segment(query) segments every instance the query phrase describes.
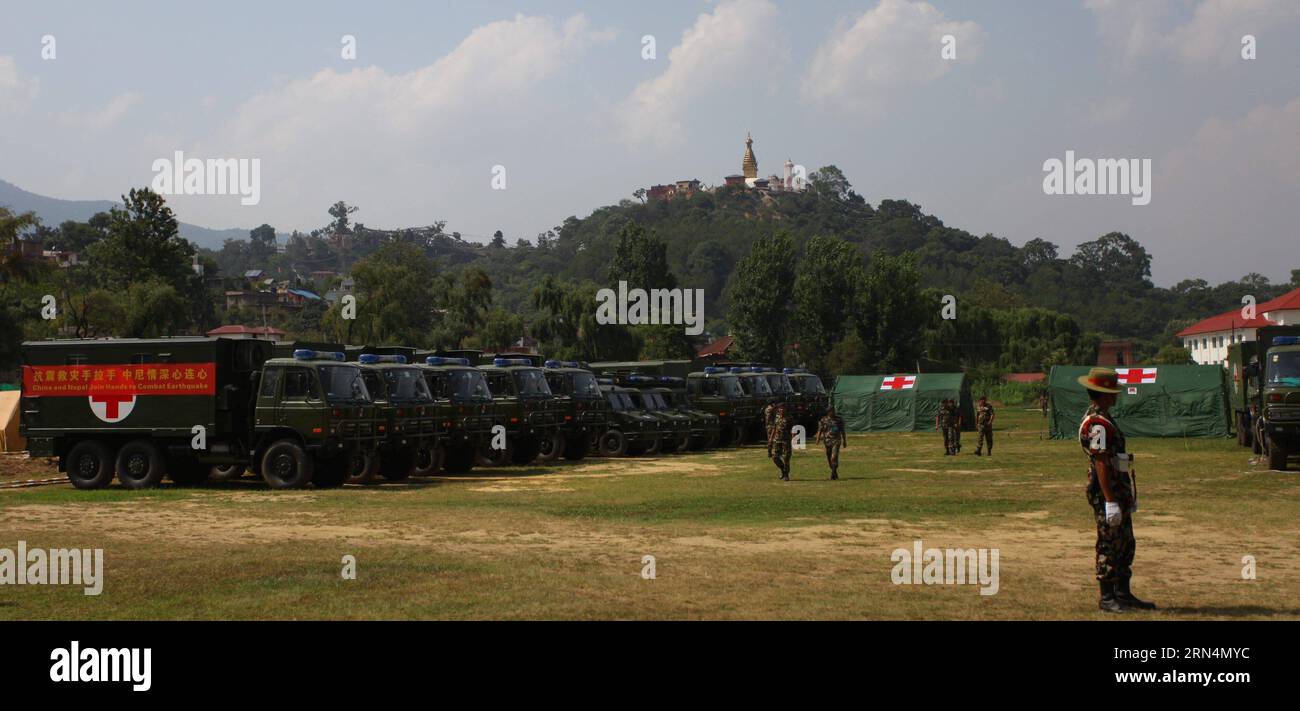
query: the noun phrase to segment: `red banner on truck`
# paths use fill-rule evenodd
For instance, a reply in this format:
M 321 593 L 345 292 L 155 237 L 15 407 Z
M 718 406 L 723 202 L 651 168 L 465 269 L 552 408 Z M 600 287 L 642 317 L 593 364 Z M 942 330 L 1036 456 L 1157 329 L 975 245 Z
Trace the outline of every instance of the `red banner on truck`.
M 28 397 L 97 396 L 112 395 L 135 396 L 168 395 L 213 395 L 215 391 L 215 363 L 175 363 L 104 365 L 22 366 L 23 395 Z

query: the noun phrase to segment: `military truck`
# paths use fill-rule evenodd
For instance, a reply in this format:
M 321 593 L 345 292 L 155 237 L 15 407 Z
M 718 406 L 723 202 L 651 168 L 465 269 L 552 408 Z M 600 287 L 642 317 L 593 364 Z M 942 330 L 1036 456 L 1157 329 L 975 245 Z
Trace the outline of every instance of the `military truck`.
M 740 384 L 738 375 L 724 368 L 708 365 L 702 371 L 690 373 L 686 378 L 686 391 L 695 406 L 720 418 L 721 444 L 743 445 L 751 441 L 751 433 L 754 423 L 758 421 L 759 413 L 755 401 L 746 395 Z
M 453 473 L 462 473 L 472 470 L 480 447 L 490 435 L 493 424 L 493 398 L 484 372 L 471 365 L 469 357 L 444 355 L 426 356 L 422 369 L 427 384 L 437 404 L 435 412 L 439 423 L 440 441 L 430 460 L 421 460 L 417 453 L 416 474 L 431 474 L 441 470 Z
M 666 453 L 687 451 L 690 447 L 692 423 L 690 416 L 672 409 L 659 392 L 659 384 L 656 377 L 650 375 L 630 374 L 615 377 L 614 382 L 626 389 L 637 409 L 659 419 L 661 437 L 656 451 Z
M 1266 455 L 1270 469 L 1286 470 L 1288 456 L 1300 450 L 1300 326 L 1259 327 L 1255 340 L 1232 344 L 1229 349 L 1230 397 L 1234 411 L 1239 443 L 1251 445 L 1256 453 Z
M 106 487 L 114 477 L 127 489 L 154 487 L 166 476 L 179 485 L 204 482 L 214 465 L 250 467 L 274 489 L 341 486 L 356 453 L 374 448 L 376 434 L 368 424 L 374 408 L 357 366 L 344 363 L 340 354 L 301 349 L 288 358 L 273 358 L 273 345 L 268 341 L 218 338 L 166 338 L 38 341 L 22 344 L 22 430 L 33 456 L 58 457 L 59 467 L 78 489 Z
M 597 442 L 606 425 L 609 404 L 602 395 L 596 377 L 583 362 L 548 360 L 543 363 L 545 375 L 549 387 L 561 408 L 563 420 L 556 436 L 542 440 L 538 458 L 543 461 L 552 461 L 561 456 L 569 460 L 581 460 L 593 449 L 592 444 Z
M 348 483 L 365 484 L 374 482 L 376 474 L 390 481 L 404 481 L 417 469 L 417 460 L 423 467 L 434 460 L 438 441 L 438 424 L 434 400 L 420 368 L 407 362 L 408 354 L 413 355 L 414 350 L 398 347 L 369 348 L 357 355 L 363 378 L 379 412 L 378 445 L 370 462 L 356 468 L 349 476 Z
M 686 391 L 685 377 L 659 376 L 655 379 L 659 385 L 651 390 L 658 394 L 672 410 L 687 415 L 691 420 L 690 448 L 699 450 L 716 447 L 720 439 L 720 418 L 693 405 Z
M 613 384 L 612 379 L 604 378 L 599 380 L 601 391 L 610 407 L 606 429 L 599 437 L 598 451 L 601 456 L 612 457 L 632 456 L 657 453 L 662 435 L 661 428 L 661 419 L 639 409 L 632 398 L 630 390 Z
M 494 424 L 505 427 L 505 448 L 492 447 L 494 437 L 490 437 L 479 448 L 479 462 L 486 466 L 501 466 L 506 464 L 525 465 L 531 463 L 540 452 L 542 440 L 555 436 L 559 430 L 562 419 L 561 404 L 556 401 L 550 390 L 543 370 L 529 357 L 521 355 L 514 357 L 493 357 L 491 364 L 477 366 L 484 372 L 493 397 L 493 410 Z
M 816 374 L 807 372 L 804 368 L 786 368 L 782 370 L 788 378 L 795 393 L 796 420 L 807 428 L 809 432 L 813 432 L 817 423 L 825 413 L 829 405 L 829 396 L 822 382 Z
M 769 384 L 763 367 L 757 366 L 743 367 L 733 366 L 729 370 L 737 376 L 743 392 L 750 401 L 757 412 L 757 416 L 750 424 L 750 437 L 754 439 L 766 438 L 764 415 L 765 409 L 769 404 L 781 402 L 782 398 L 774 393 Z

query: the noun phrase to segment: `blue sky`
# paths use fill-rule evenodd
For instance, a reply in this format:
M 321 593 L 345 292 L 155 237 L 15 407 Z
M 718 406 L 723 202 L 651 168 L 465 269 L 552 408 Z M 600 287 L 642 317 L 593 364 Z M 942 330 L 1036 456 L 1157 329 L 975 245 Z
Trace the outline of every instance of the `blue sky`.
M 739 170 L 745 132 L 752 132 L 762 175 L 778 171 L 787 157 L 810 169 L 835 163 L 867 199 L 908 198 L 953 226 L 1021 242 L 1043 236 L 1063 249 L 1112 230 L 1127 231 L 1153 252 L 1157 284 L 1196 276 L 1219 282 L 1254 271 L 1284 281 L 1295 267 L 1300 176 L 1300 4 L 1291 0 L 1089 0 L 1053 2 L 779 2 L 732 0 L 724 2 L 226 3 L 5 3 L 0 31 L 0 177 L 34 192 L 68 199 L 108 199 L 152 180 L 152 161 L 182 149 L 188 157 L 261 159 L 262 201 L 246 207 L 234 196 L 174 196 L 169 200 L 184 221 L 213 227 L 274 225 L 281 231 L 322 226 L 328 205 L 341 198 L 362 208 L 355 219 L 377 228 L 448 222 L 448 228 L 481 240 L 501 228 L 512 242 L 631 195 L 636 188 L 686 177 L 714 183 Z M 1044 196 L 1042 162 L 1068 151 L 1097 158 L 1151 158 L 1154 172 L 1151 205 L 1134 207 L 1126 196 Z M 956 36 L 956 61 L 938 58 L 943 34 Z M 357 37 L 357 60 L 339 57 L 344 34 Z M 1256 36 L 1257 59 L 1240 58 L 1241 36 Z M 507 190 L 490 188 L 494 165 L 506 167 Z M 41 59 L 42 36 L 55 37 L 56 59 Z M 642 36 L 655 36 L 656 58 L 642 59 Z

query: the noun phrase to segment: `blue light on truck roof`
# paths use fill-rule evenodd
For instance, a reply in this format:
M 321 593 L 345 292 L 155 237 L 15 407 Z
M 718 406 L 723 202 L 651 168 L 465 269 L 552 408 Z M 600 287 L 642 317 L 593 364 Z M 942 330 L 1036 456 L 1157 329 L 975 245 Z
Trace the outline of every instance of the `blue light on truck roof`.
M 317 351 L 309 349 L 297 349 L 293 351 L 293 357 L 298 360 L 318 360 L 325 359 L 343 362 L 345 358 L 344 354 L 340 352 L 335 352 Z
M 1277 346 L 1300 345 L 1300 336 L 1276 336 L 1273 340 L 1273 345 Z
M 794 368 L 792 368 L 786 367 L 788 368 L 783 368 L 782 371 L 785 374 L 792 374 L 796 372 Z
M 456 365 L 469 366 L 469 358 L 459 357 L 430 356 L 426 358 L 426 364 L 431 366 Z
M 730 368 L 730 372 L 733 373 L 739 373 L 744 372 L 742 368 L 738 366 L 734 366 Z
M 529 366 L 532 364 L 530 360 L 525 358 L 494 358 L 493 365 L 498 367 L 515 366 Z
M 721 369 L 715 366 L 706 366 L 703 372 L 706 374 L 715 374 L 722 371 Z
M 366 354 L 361 354 L 358 359 L 360 363 L 368 364 L 383 363 L 391 363 L 404 364 L 407 362 L 405 356 L 400 354 L 394 355 Z
M 561 362 L 557 360 L 546 360 L 543 365 L 547 368 L 557 368 L 562 366 Z

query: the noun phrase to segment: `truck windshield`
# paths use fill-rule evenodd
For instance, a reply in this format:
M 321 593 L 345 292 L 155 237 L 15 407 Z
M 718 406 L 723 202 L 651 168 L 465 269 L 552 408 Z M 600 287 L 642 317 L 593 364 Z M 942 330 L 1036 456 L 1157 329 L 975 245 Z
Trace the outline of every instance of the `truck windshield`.
M 606 398 L 610 405 L 612 410 L 616 412 L 621 412 L 626 409 L 623 404 L 623 401 L 619 398 L 618 393 L 610 392 L 606 394 Z
M 653 394 L 641 392 L 637 394 L 634 400 L 640 409 L 650 412 L 659 410 L 658 404 L 655 401 Z
M 371 402 L 371 397 L 362 377 L 361 369 L 357 366 L 341 365 L 326 365 L 320 367 L 320 376 L 328 401 L 332 403 Z
M 491 400 L 492 396 L 484 374 L 477 370 L 467 369 L 465 370 L 455 370 L 448 373 L 447 380 L 447 394 L 453 399 L 478 400 Z
M 409 367 L 405 368 L 387 368 L 383 371 L 387 386 L 387 391 L 390 401 L 397 402 L 426 402 L 431 401 L 432 397 L 422 374 L 417 368 Z
M 773 373 L 766 376 L 768 384 L 773 392 L 779 394 L 792 394 L 793 390 L 788 378 L 782 374 Z
M 660 393 L 652 393 L 648 396 L 652 399 L 656 410 L 663 411 L 668 410 L 668 406 L 664 399 Z
M 371 370 L 361 370 L 361 376 L 367 390 L 373 398 L 386 398 L 386 388 L 383 387 L 379 374 Z
M 1287 351 L 1269 354 L 1266 372 L 1266 382 L 1270 385 L 1281 385 L 1291 387 L 1300 387 L 1300 351 Z
M 763 396 L 772 394 L 772 389 L 769 387 L 766 379 L 762 377 L 748 377 L 743 379 L 744 386 L 750 395 Z
M 579 397 L 599 397 L 600 393 L 599 386 L 595 377 L 592 373 L 580 372 L 573 375 L 573 395 Z
M 815 394 L 825 394 L 825 389 L 818 376 L 810 374 L 791 379 L 797 381 L 799 385 L 799 392 Z
M 745 394 L 741 387 L 737 376 L 732 375 L 718 378 L 722 385 L 723 394 L 729 399 L 734 399 L 743 398 Z
M 548 397 L 552 395 L 542 371 L 537 369 L 524 369 L 515 371 L 514 378 L 520 397 Z

